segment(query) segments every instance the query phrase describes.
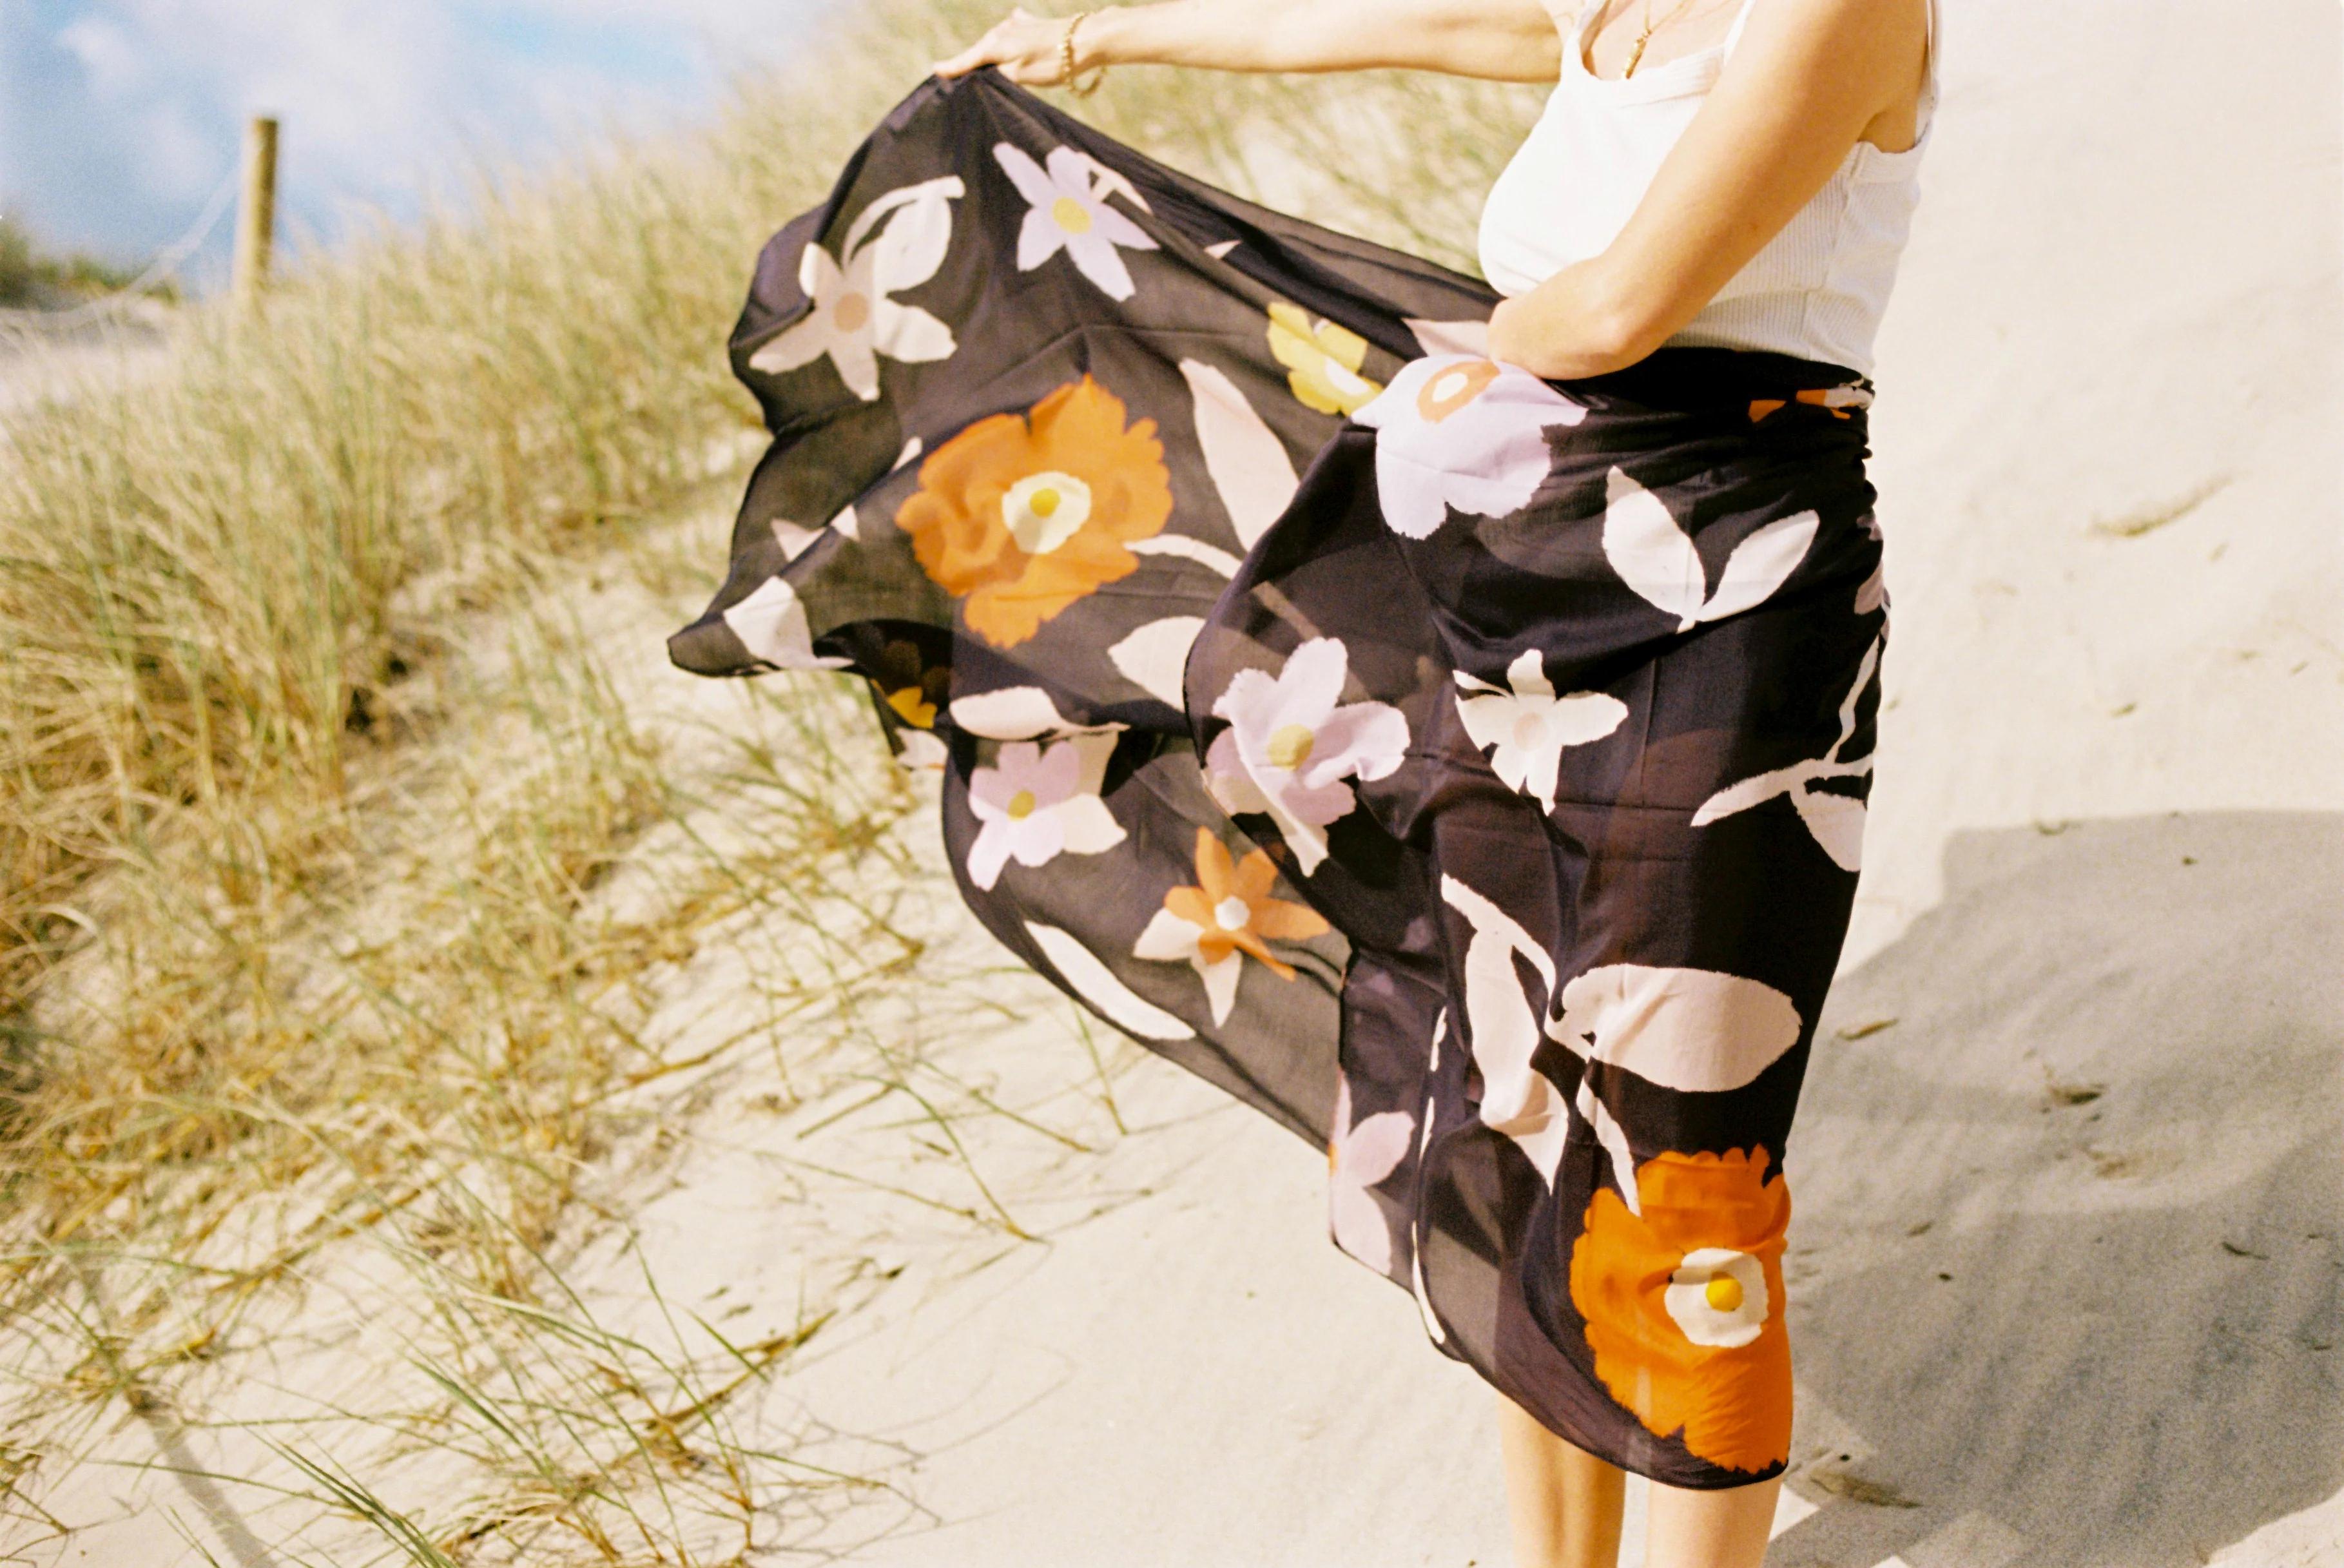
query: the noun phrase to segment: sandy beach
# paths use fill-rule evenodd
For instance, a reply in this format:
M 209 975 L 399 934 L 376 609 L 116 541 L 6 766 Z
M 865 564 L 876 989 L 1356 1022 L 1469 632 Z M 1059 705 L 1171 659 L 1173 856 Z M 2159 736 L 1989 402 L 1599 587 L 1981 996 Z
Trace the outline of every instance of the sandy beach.
M 1970 0 L 1947 7 L 1945 101 L 1911 249 L 1884 335 L 1874 429 L 1894 612 L 1882 754 L 1857 918 L 1788 1164 L 1798 1203 L 1791 1273 L 1801 1400 L 1793 1478 L 1770 1563 L 1932 1567 L 2344 1563 L 2344 1391 L 2339 1365 L 2344 974 L 2344 575 L 2339 569 L 2338 14 L 2309 0 L 2241 12 L 2233 48 L 2198 49 L 2187 9 Z M 1321 1178 L 1308 1154 L 1171 1083 L 1160 1092 L 1204 1109 L 1167 1186 L 994 1279 L 900 1307 L 900 1321 L 800 1380 L 812 1404 L 931 1431 L 916 1493 L 938 1516 L 852 1557 L 884 1564 L 1505 1563 L 1488 1394 L 1424 1345 L 1409 1304 L 1319 1243 Z
M 2344 18 L 2324 0 L 2232 7 L 1953 0 L 1922 207 L 1882 341 L 1873 425 L 1892 608 L 1880 757 L 1855 920 L 1788 1157 L 1798 1424 L 1770 1563 L 1782 1568 L 2323 1568 L 2344 1561 Z M 632 1027 L 688 1069 L 644 1082 L 552 1247 L 580 1308 L 616 1339 L 744 1363 L 722 1420 L 744 1450 L 782 1454 L 803 1487 L 756 1511 L 748 1543 L 670 1500 L 695 1562 L 923 1568 L 1497 1568 L 1509 1562 L 1490 1392 L 1428 1342 L 1414 1304 L 1330 1245 L 1321 1155 L 1075 1010 L 995 946 L 957 903 L 925 800 L 821 894 L 921 956 L 917 970 L 871 960 L 840 983 L 823 1062 L 730 1050 L 775 971 L 843 956 L 766 949 L 753 914 L 708 928 L 643 981 Z M 64 1532 L 0 1544 L 5 1561 L 98 1568 L 400 1562 L 366 1522 L 218 1477 L 289 1478 L 267 1423 L 301 1421 L 325 1453 L 399 1495 L 430 1499 L 450 1460 L 340 1416 L 392 1383 L 426 1391 L 401 1273 L 356 1239 L 311 1260 L 309 1297 L 258 1305 L 175 1414 L 118 1403 L 76 1436 L 87 1462 L 39 1499 Z M 747 713 L 741 692 L 668 669 L 660 641 L 696 590 L 581 571 L 547 592 L 627 660 L 612 698 L 672 744 L 677 792 L 718 799 Z M 717 804 L 641 845 L 591 895 L 599 911 L 646 895 L 688 838 L 753 837 L 759 822 Z M 873 1075 L 916 1042 L 923 1073 L 1015 1115 L 924 1118 Z M 672 530 L 678 558 L 718 560 L 730 515 L 712 504 Z

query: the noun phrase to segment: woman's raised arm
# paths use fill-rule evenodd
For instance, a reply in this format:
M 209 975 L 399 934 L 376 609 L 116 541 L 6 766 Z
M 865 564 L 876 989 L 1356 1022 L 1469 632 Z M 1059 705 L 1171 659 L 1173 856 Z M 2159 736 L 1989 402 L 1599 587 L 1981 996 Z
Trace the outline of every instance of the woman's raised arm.
M 1076 35 L 1076 70 L 1117 64 L 1160 64 L 1243 72 L 1321 72 L 1386 67 L 1420 69 L 1466 76 L 1514 81 L 1552 81 L 1561 64 L 1557 17 L 1576 12 L 1571 0 L 1166 0 L 1158 4 L 1110 7 L 1086 15 Z M 963 52 L 935 64 L 935 74 L 950 77 L 991 64 L 1021 86 L 1049 86 L 1061 80 L 1065 18 L 1035 16 L 1018 7 Z

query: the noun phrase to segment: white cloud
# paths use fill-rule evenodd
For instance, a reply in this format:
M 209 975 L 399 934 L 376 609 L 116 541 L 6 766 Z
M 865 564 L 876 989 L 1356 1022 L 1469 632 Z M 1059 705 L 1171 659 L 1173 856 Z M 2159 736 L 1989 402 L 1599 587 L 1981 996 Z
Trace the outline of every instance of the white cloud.
M 540 158 L 604 126 L 644 126 L 699 116 L 717 103 L 730 71 L 744 60 L 778 53 L 820 0 L 85 0 L 25 8 L 0 5 L 0 202 L 26 207 L 52 239 L 136 256 L 170 241 L 233 167 L 243 118 L 265 111 L 282 119 L 281 207 L 290 227 L 333 238 L 353 205 L 408 213 L 424 190 L 456 178 L 477 155 Z

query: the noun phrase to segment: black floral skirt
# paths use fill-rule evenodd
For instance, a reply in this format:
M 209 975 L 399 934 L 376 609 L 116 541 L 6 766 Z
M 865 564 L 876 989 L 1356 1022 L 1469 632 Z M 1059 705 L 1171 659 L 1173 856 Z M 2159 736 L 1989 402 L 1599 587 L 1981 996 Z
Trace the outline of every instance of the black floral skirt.
M 1813 1033 L 1845 935 L 1863 835 L 1886 616 L 1864 460 L 1867 385 L 1846 369 L 1764 353 L 1668 349 L 1616 375 L 1551 383 L 1484 356 L 1490 289 L 1424 261 L 1256 207 L 1153 163 L 986 72 L 919 86 L 858 149 L 825 204 L 792 222 L 764 248 L 731 351 L 776 437 L 746 490 L 722 591 L 670 647 L 682 668 L 715 676 L 814 666 L 863 676 L 900 761 L 942 769 L 944 835 L 967 902 L 997 937 L 1092 1011 L 1329 1150 L 1333 1240 L 1414 1296 L 1431 1340 L 1581 1448 L 1669 1484 L 1723 1488 L 1774 1475 L 1787 1461 L 1793 1397 L 1781 1261 L 1790 1203 L 1781 1164 Z

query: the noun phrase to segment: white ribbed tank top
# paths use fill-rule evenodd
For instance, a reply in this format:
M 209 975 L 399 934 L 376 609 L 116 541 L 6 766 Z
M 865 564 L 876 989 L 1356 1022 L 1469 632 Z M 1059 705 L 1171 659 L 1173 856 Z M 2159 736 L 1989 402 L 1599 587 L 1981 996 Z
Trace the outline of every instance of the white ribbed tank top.
M 1597 0 L 1587 0 L 1562 48 L 1560 76 L 1537 122 L 1488 193 L 1478 229 L 1479 258 L 1485 276 L 1502 295 L 1525 293 L 1558 269 L 1601 253 L 1624 228 L 1663 160 L 1697 112 L 1743 31 L 1753 0 L 1745 0 L 1723 43 L 1616 80 L 1595 77 L 1586 67 L 1581 34 Z M 1917 200 L 1917 167 L 1935 117 L 1939 56 L 1936 0 L 1927 0 L 1928 38 L 1915 140 L 1910 148 L 1892 153 L 1859 140 L 1824 187 L 1668 344 L 1772 350 L 1872 373 L 1874 339 Z

